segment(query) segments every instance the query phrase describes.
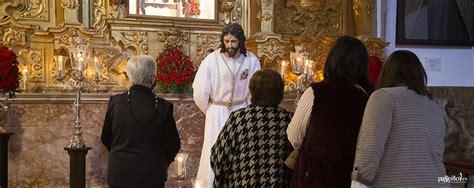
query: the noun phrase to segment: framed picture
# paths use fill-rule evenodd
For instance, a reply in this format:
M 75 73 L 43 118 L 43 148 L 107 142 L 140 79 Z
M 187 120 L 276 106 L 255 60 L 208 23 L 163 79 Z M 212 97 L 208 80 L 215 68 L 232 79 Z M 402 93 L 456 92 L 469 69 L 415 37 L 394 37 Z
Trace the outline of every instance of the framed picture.
M 210 22 L 218 22 L 217 0 L 128 0 L 127 9 L 127 17 L 155 18 L 159 17 L 165 20 L 189 20 L 193 22 L 199 21 Z
M 438 45 L 451 45 L 474 46 L 474 4 L 469 0 L 397 0 L 397 7 L 396 40 L 396 44 Z

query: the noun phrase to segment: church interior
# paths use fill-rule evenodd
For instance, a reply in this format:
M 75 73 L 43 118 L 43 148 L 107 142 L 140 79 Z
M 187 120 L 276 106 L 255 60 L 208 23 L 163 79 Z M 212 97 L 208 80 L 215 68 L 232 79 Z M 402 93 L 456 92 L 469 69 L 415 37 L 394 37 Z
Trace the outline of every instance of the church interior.
M 324 63 L 331 45 L 338 37 L 346 35 L 354 36 L 361 40 L 368 50 L 369 55 L 384 61 L 392 51 L 405 48 L 416 53 L 422 62 L 428 75 L 428 89 L 445 113 L 446 129 L 444 160 L 474 160 L 474 32 L 473 19 L 474 4 L 468 0 L 457 0 L 461 13 L 471 25 L 467 26 L 467 37 L 462 44 L 439 44 L 444 39 L 412 39 L 420 35 L 399 34 L 397 29 L 422 24 L 407 18 L 411 12 L 423 15 L 423 10 L 412 10 L 421 1 L 386 0 L 197 0 L 197 7 L 185 0 L 0 0 L 0 36 L 3 45 L 17 54 L 19 74 L 19 85 L 14 98 L 3 96 L 0 101 L 0 127 L 4 129 L 1 147 L 2 173 L 7 170 L 7 174 L 0 174 L 0 186 L 17 187 L 67 187 L 84 177 L 86 187 L 107 187 L 107 167 L 108 153 L 100 139 L 109 97 L 127 90 L 129 83 L 124 69 L 129 57 L 136 55 L 150 55 L 157 58 L 169 47 L 177 47 L 187 55 L 196 69 L 207 55 L 219 48 L 221 31 L 225 24 L 239 23 L 245 31 L 247 49 L 258 57 L 262 68 L 269 68 L 278 71 L 285 79 L 285 95 L 281 106 L 291 111 L 295 110 L 295 100 L 309 83 L 321 81 Z M 161 90 L 157 87 L 156 94 L 174 104 L 174 116 L 181 139 L 180 161 L 175 160 L 169 167 L 166 187 L 191 187 L 198 169 L 204 133 L 205 116 L 194 103 L 191 88 L 179 91 Z M 306 64 L 304 73 L 297 72 L 291 65 L 299 53 L 304 54 Z M 89 64 L 81 64 L 71 60 L 77 58 L 88 58 Z M 82 161 L 78 152 L 82 152 L 82 160 L 85 164 L 85 170 L 73 163 Z M 400 22 L 400 9 L 404 9 L 405 21 L 403 27 Z M 77 79 L 76 69 L 84 73 L 83 79 Z M 70 178 L 73 168 L 80 171 Z M 304 74 L 306 79 L 299 80 L 298 74 Z

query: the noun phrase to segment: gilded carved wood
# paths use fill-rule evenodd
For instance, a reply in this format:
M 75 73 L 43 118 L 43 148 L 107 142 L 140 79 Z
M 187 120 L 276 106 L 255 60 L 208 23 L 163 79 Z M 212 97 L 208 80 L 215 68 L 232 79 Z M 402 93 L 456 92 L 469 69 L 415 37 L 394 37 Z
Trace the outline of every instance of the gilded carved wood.
M 323 79 L 323 75 L 322 75 L 324 64 L 327 58 L 327 53 L 328 55 L 331 45 L 336 41 L 338 37 L 309 36 L 304 36 L 298 37 L 293 38 L 293 46 L 299 45 L 303 46 L 304 50 L 305 51 L 309 52 L 309 58 L 315 62 L 314 68 L 315 74 L 315 81 L 320 81 Z M 370 56 L 375 56 L 379 57 L 383 59 L 384 49 L 389 44 L 376 37 L 358 36 L 357 38 L 363 42 L 367 49 Z
M 233 23 L 242 23 L 242 11 L 243 9 L 242 4 L 242 0 L 223 0 L 221 5 L 220 6 L 221 12 L 222 10 L 223 15 L 222 19 L 224 24 Z M 244 9 L 248 8 L 249 7 L 244 7 Z
M 289 0 L 286 4 L 280 2 L 275 4 L 276 13 L 275 16 L 275 32 L 277 33 L 295 35 L 307 35 L 311 36 L 318 35 L 341 35 L 345 33 L 343 25 L 346 12 L 344 10 L 347 5 L 347 1 L 342 0 L 328 1 L 301 1 L 301 2 Z
M 21 49 L 18 54 L 18 57 L 23 61 L 20 61 L 23 65 L 27 67 L 29 71 L 28 78 L 32 80 L 32 81 L 43 82 L 45 81 L 44 74 L 45 74 L 44 67 L 44 50 L 42 49 Z
M 61 7 L 68 9 L 75 9 L 79 8 L 79 4 L 78 0 L 61 0 Z
M 289 53 L 289 47 L 290 41 L 288 38 L 284 38 L 279 35 L 273 34 L 263 34 L 255 36 L 251 39 L 247 41 L 247 49 L 255 54 L 260 60 L 261 66 L 264 68 L 276 68 L 278 62 L 286 57 Z
M 159 31 L 158 34 L 158 41 L 161 42 L 165 43 L 166 45 L 175 46 L 181 46 L 189 41 L 189 33 L 187 32 L 185 32 L 174 27 L 170 28 L 169 28 L 164 31 Z
M 147 37 L 148 33 L 147 32 L 135 31 L 120 31 L 115 32 L 115 30 L 112 34 L 113 39 L 117 42 L 120 49 L 124 51 L 127 49 L 132 49 L 135 53 L 136 54 L 140 55 L 141 54 L 148 54 L 148 49 L 149 49 Z
M 354 19 L 355 21 L 355 34 L 358 35 L 375 35 L 376 33 L 376 0 L 353 0 L 352 6 Z
M 9 0 L 0 4 L 0 36 L 3 44 L 14 50 L 18 55 L 21 49 L 20 64 L 28 67 L 31 82 L 43 83 L 47 85 L 54 85 L 56 65 L 52 60 L 54 56 L 61 55 L 71 56 L 71 50 L 80 46 L 91 50 L 92 55 L 108 60 L 100 63 L 106 68 L 104 75 L 110 77 L 103 80 L 109 88 L 123 88 L 127 86 L 124 81 L 123 68 L 127 58 L 133 55 L 146 54 L 157 56 L 165 44 L 183 46 L 197 67 L 209 53 L 219 48 L 220 41 L 219 34 L 224 23 L 235 23 L 247 24 L 244 28 L 257 27 L 261 31 L 254 34 L 247 33 L 249 51 L 254 52 L 261 60 L 263 67 L 277 67 L 279 61 L 288 57 L 295 44 L 295 37 L 336 36 L 366 33 L 373 30 L 372 26 L 375 22 L 371 20 L 375 14 L 375 0 L 356 0 L 352 1 L 338 0 L 258 0 L 254 2 L 260 7 L 251 10 L 251 0 L 218 0 L 219 24 L 215 24 L 167 21 L 160 19 L 131 18 L 126 15 L 127 0 L 87 0 L 91 7 L 90 18 L 91 27 L 86 27 L 81 24 L 80 14 L 83 10 L 78 0 L 61 0 L 57 2 L 50 0 Z M 369 48 L 370 53 L 382 56 L 383 44 L 368 37 L 364 42 Z M 328 46 L 326 39 L 322 39 L 308 44 L 308 48 L 324 51 Z M 351 15 L 358 26 L 352 34 L 348 25 Z M 262 23 L 251 25 L 252 19 Z M 314 56 L 318 61 L 325 56 Z
M 2 40 L 5 45 L 9 47 L 13 47 L 14 44 L 23 43 L 23 42 L 25 39 L 25 33 L 20 32 L 11 28 L 6 28 L 8 29 L 4 29 L 3 33 Z
M 105 0 L 93 0 L 93 7 L 92 5 L 93 13 L 92 12 L 93 19 L 92 26 L 98 29 L 106 27 L 106 20 L 107 16 L 106 9 L 106 4 Z
M 219 48 L 220 44 L 220 35 L 216 34 L 198 34 L 197 37 L 196 46 L 196 50 L 197 54 L 196 55 L 196 59 L 194 62 L 195 67 L 198 67 L 202 61 L 206 56 Z
M 25 0 L 23 5 L 25 6 L 24 11 L 20 12 L 16 12 L 12 15 L 18 19 L 31 20 L 38 20 L 45 21 L 49 20 L 48 8 L 50 4 L 50 0 Z

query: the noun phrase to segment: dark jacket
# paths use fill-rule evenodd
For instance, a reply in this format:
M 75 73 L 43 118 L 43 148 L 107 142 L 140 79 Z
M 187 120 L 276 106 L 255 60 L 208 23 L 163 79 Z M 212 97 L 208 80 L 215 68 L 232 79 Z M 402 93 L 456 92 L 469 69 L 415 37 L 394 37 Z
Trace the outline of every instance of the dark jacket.
M 109 151 L 108 174 L 108 183 L 113 187 L 162 187 L 167 178 L 167 170 L 169 165 L 174 159 L 180 147 L 180 140 L 173 115 L 173 105 L 167 101 L 154 95 L 149 88 L 139 85 L 135 85 L 130 88 L 130 91 L 120 94 L 111 97 L 109 103 L 101 136 L 101 140 L 104 145 Z
M 350 187 L 351 181 L 351 175 L 355 154 L 357 139 L 365 107 L 369 96 L 355 86 L 351 82 L 339 80 L 330 80 L 312 84 L 311 86 L 314 92 L 314 103 L 312 109 L 310 122 L 308 126 L 306 136 L 302 144 L 292 180 L 292 187 L 311 187 L 317 188 L 322 187 L 341 188 Z

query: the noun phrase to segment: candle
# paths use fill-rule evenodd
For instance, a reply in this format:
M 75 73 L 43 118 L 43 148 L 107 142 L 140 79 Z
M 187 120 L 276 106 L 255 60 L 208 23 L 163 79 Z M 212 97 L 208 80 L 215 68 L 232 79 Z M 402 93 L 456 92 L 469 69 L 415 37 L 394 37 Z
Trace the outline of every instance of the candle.
M 309 72 L 309 60 L 305 59 L 304 62 L 304 74 L 308 74 Z
M 183 176 L 183 156 L 179 155 L 177 157 L 177 170 L 178 178 L 184 177 Z
M 281 63 L 281 71 L 282 79 L 285 80 L 285 75 L 286 77 L 285 73 L 286 75 L 286 61 L 283 60 Z
M 63 56 L 59 56 L 58 59 L 58 71 L 59 77 L 62 77 L 63 63 Z
M 27 78 L 28 80 L 27 75 L 28 69 L 25 67 L 27 66 L 25 66 L 22 71 L 23 75 L 23 88 L 26 92 L 27 84 Z
M 79 52 L 77 55 L 77 68 L 80 72 L 80 74 L 82 74 L 84 69 L 84 58 L 82 52 Z
M 94 76 L 95 80 L 98 80 L 99 76 L 99 70 L 98 59 L 96 56 L 94 59 L 94 63 L 95 69 Z
M 311 59 L 308 66 L 308 76 L 311 80 L 312 82 L 313 78 L 312 79 L 313 76 L 313 72 L 314 74 L 313 69 L 313 62 Z
M 78 62 L 78 69 L 81 73 L 83 71 L 84 67 L 83 66 L 84 58 L 83 57 L 79 57 Z
M 59 56 L 58 59 L 58 70 L 61 72 L 63 69 L 63 56 Z

